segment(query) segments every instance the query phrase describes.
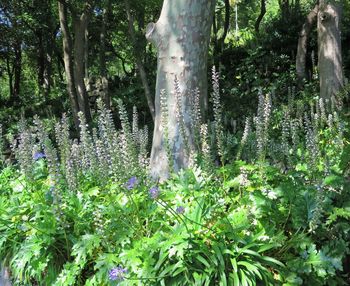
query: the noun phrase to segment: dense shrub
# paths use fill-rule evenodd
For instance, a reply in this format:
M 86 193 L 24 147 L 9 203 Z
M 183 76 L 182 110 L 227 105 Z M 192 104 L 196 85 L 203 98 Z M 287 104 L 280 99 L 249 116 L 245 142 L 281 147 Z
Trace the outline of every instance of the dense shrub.
M 349 158 L 349 142 L 344 138 L 347 125 L 336 108 L 320 100 L 313 101 L 309 107 L 292 99 L 282 108 L 273 108 L 274 97 L 260 93 L 257 115 L 246 119 L 246 125 L 240 136 L 240 145 L 236 135 L 225 132 L 222 126 L 218 79 L 214 72 L 214 122 L 209 124 L 196 122 L 199 154 L 194 157 L 192 168 L 173 175 L 166 181 L 159 184 L 148 177 L 148 128 L 139 128 L 136 109 L 130 125 L 124 105 L 119 101 L 119 107 L 122 130 L 116 131 L 110 114 L 100 102 L 96 128 L 87 127 L 81 114 L 80 137 L 72 141 L 66 116 L 57 124 L 53 135 L 48 133 L 45 124 L 36 117 L 33 124 L 20 123 L 20 136 L 13 146 L 17 164 L 13 166 L 4 162 L 0 180 L 0 256 L 10 268 L 15 285 L 263 285 L 347 285 L 349 277 L 344 267 L 349 254 L 350 229 Z M 222 166 L 214 167 L 220 161 Z

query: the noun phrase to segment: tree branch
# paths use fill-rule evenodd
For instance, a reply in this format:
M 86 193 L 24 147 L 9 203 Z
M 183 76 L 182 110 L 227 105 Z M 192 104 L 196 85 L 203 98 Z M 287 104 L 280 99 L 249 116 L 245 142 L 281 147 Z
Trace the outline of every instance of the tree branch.
M 259 33 L 260 24 L 263 18 L 266 13 L 266 0 L 261 0 L 261 4 L 260 13 L 255 23 L 255 29 L 256 33 Z

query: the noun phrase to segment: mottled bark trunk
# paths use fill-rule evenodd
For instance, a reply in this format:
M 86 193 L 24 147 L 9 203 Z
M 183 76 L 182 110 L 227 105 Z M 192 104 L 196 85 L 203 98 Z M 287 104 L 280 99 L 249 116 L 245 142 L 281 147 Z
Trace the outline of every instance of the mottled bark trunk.
M 298 81 L 299 88 L 303 85 L 303 81 L 307 78 L 306 69 L 306 65 L 307 45 L 309 36 L 313 26 L 316 21 L 318 13 L 319 7 L 317 4 L 314 8 L 308 15 L 300 33 L 299 36 L 297 51 L 296 62 L 296 70 Z
M 169 160 L 173 163 L 174 171 L 177 171 L 188 166 L 190 157 L 186 143 L 180 131 L 181 127 L 176 117 L 176 101 L 174 81 L 177 77 L 182 98 L 181 109 L 189 149 L 194 149 L 193 130 L 191 130 L 191 96 L 194 89 L 198 88 L 202 99 L 207 99 L 207 58 L 211 27 L 214 13 L 215 0 L 164 0 L 162 11 L 157 23 L 148 24 L 146 37 L 158 48 L 158 60 L 155 105 L 156 114 L 151 159 L 151 171 L 153 176 L 163 179 L 169 175 Z M 168 111 L 167 130 L 167 138 L 168 146 L 171 152 L 171 158 L 167 158 L 164 134 L 164 128 L 161 123 L 161 108 L 160 95 L 164 91 Z
M 130 6 L 128 0 L 124 1 L 128 18 L 128 22 L 129 32 L 131 39 L 133 43 L 134 56 L 135 56 L 137 68 L 139 72 L 142 84 L 144 88 L 145 95 L 148 105 L 153 120 L 154 122 L 155 116 L 155 110 L 151 93 L 150 88 L 147 77 L 147 74 L 145 70 L 142 58 L 139 51 L 137 49 L 137 42 L 136 33 L 134 25 L 134 20 L 132 16 Z
M 86 34 L 88 22 L 88 18 L 89 18 L 87 13 L 83 13 L 80 17 L 75 17 L 74 22 L 74 76 L 76 90 L 78 101 L 79 109 L 83 112 L 88 123 L 90 123 L 92 120 L 89 103 L 88 95 L 86 89 L 84 78 L 85 78 L 85 60 L 86 38 Z
M 74 122 L 76 128 L 79 128 L 79 122 L 77 114 L 78 114 L 79 110 L 77 95 L 75 87 L 74 72 L 72 53 L 73 52 L 72 45 L 72 40 L 69 32 L 67 18 L 67 8 L 60 2 L 58 3 L 59 9 L 59 13 L 60 25 L 63 37 L 63 52 L 64 56 L 63 58 L 64 62 L 65 72 L 67 83 L 67 89 L 71 105 L 72 113 Z
M 320 84 L 320 97 L 329 101 L 336 98 L 334 96 L 342 89 L 344 80 L 343 78 L 342 61 L 341 45 L 340 28 L 341 6 L 340 2 L 332 1 L 325 3 L 321 3 L 318 15 L 318 61 Z
M 11 286 L 12 284 L 10 280 L 10 272 L 8 268 L 1 263 L 0 264 L 0 286 Z

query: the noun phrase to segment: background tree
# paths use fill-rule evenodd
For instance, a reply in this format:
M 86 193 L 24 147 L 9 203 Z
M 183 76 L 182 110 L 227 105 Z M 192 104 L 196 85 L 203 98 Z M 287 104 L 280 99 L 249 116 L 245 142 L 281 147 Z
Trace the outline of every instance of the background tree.
M 329 101 L 336 96 L 343 86 L 344 81 L 343 76 L 342 54 L 341 45 L 340 25 L 341 21 L 341 4 L 336 1 L 320 1 L 320 7 L 318 15 L 318 63 L 320 78 L 320 97 Z
M 203 107 L 207 106 L 207 58 L 212 20 L 216 1 L 198 0 L 164 0 L 162 11 L 158 21 L 147 26 L 146 38 L 157 47 L 158 55 L 158 61 L 155 103 L 155 124 L 151 157 L 151 169 L 154 176 L 163 178 L 167 176 L 169 171 L 169 163 L 167 159 L 166 142 L 168 141 L 173 163 L 173 168 L 177 171 L 189 165 L 190 152 L 195 150 L 193 132 L 191 125 L 191 103 L 194 90 L 198 88 Z M 168 111 L 168 116 L 166 126 L 162 126 L 161 117 L 161 100 L 166 100 L 165 104 Z M 180 131 L 182 123 L 185 130 L 181 135 Z M 165 139 L 165 129 L 167 134 Z
M 83 4 L 82 10 L 79 14 L 78 8 L 73 6 L 62 0 L 63 1 L 59 1 L 59 7 L 60 23 L 63 36 L 64 55 L 66 76 L 68 89 L 70 96 L 74 117 L 76 118 L 76 115 L 79 111 L 83 112 L 88 122 L 92 122 L 88 96 L 84 80 L 86 75 L 86 71 L 87 59 L 86 55 L 87 51 L 87 39 L 86 35 L 88 32 L 88 25 L 91 15 L 93 9 L 93 5 L 92 1 L 88 1 Z M 73 34 L 70 29 L 68 23 L 68 11 L 72 18 L 72 26 Z

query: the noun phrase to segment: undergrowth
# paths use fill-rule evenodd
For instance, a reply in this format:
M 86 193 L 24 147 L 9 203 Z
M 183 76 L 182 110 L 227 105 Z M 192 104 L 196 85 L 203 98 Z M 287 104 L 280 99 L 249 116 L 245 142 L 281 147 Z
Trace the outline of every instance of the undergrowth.
M 214 122 L 202 123 L 194 99 L 193 124 L 196 128 L 197 153 L 191 168 L 172 175 L 162 183 L 155 182 L 148 175 L 148 128 L 139 128 L 137 110 L 133 111 L 133 120 L 130 125 L 123 103 L 118 102 L 122 129 L 116 130 L 110 113 L 100 101 L 96 126 L 87 126 L 84 117 L 80 113 L 80 138 L 71 138 L 68 120 L 65 114 L 50 133 L 44 122 L 36 117 L 33 123 L 19 122 L 19 138 L 9 138 L 17 161 L 11 163 L 5 158 L 1 158 L 0 189 L 0 256 L 10 270 L 14 285 L 259 285 L 349 285 L 349 275 L 347 265 L 349 258 L 350 224 L 349 143 L 346 132 L 348 126 L 340 111 L 317 98 L 307 108 L 305 103 L 290 99 L 288 105 L 273 108 L 273 96 L 260 92 L 257 114 L 252 118 L 245 118 L 245 128 L 235 134 L 224 131 L 220 115 L 218 76 L 214 71 Z M 0 147 L 6 143 L 0 139 Z

